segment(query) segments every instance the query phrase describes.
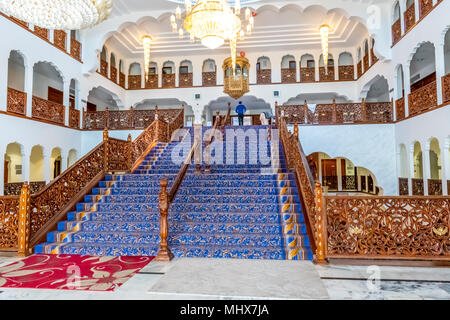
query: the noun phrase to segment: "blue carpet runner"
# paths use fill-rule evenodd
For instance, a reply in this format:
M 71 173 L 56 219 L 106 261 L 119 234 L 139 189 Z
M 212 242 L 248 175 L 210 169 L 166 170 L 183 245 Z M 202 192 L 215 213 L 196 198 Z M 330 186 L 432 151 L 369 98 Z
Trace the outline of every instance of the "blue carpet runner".
M 267 144 L 267 156 L 272 159 L 270 165 L 249 164 L 249 142 L 246 141 L 246 157 L 234 151 L 236 163 L 239 159 L 245 164 L 221 165 L 213 164 L 211 174 L 195 174 L 195 165 L 191 165 L 169 211 L 169 246 L 176 257 L 245 258 L 264 259 L 313 259 L 293 174 L 287 171 L 281 144 L 278 153 L 275 145 Z M 182 165 L 173 164 L 171 155 L 178 142 L 158 144 L 133 174 L 107 175 L 84 201 L 76 206 L 76 211 L 68 213 L 67 220 L 58 224 L 58 231 L 47 234 L 47 242 L 34 247 L 36 253 L 96 255 L 156 255 L 159 241 L 159 223 L 158 196 L 161 178 L 169 178 L 169 188 Z M 266 128 L 261 126 L 246 126 L 245 130 Z M 189 131 L 193 138 L 193 129 Z M 224 158 L 226 148 L 224 143 Z M 209 128 L 204 127 L 203 132 Z

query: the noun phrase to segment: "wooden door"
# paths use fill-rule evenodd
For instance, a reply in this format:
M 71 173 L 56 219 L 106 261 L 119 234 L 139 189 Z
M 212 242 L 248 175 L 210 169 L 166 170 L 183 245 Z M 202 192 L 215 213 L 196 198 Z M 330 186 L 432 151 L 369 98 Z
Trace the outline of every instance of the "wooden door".
M 61 172 L 61 160 L 55 160 L 54 165 L 54 178 L 55 178 L 59 176 Z
M 323 159 L 322 162 L 322 182 L 323 186 L 327 186 L 330 190 L 336 190 L 338 189 L 337 168 L 337 163 L 336 159 Z
M 63 92 L 54 88 L 50 87 L 48 87 L 48 100 L 51 101 L 61 104 L 63 104 Z
M 9 165 L 8 161 L 4 161 L 4 185 L 6 185 L 8 183 L 9 171 L 8 169 Z

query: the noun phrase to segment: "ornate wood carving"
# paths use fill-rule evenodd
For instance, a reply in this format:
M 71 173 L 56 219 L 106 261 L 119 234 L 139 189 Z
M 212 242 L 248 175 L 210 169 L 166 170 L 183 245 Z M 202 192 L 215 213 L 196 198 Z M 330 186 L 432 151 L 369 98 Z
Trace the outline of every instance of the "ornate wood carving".
M 217 84 L 217 77 L 216 72 L 203 72 L 202 75 L 202 85 L 205 86 L 216 86 Z
M 126 77 L 124 73 L 120 72 L 119 75 L 119 85 L 124 88 L 125 88 Z
M 375 55 L 374 50 L 372 47 L 370 51 L 371 57 L 371 62 L 373 66 L 378 60 L 379 60 L 377 56 Z
M 19 213 L 18 244 L 18 254 L 21 256 L 27 256 L 30 252 L 29 244 L 30 240 L 30 224 L 31 226 L 30 194 L 31 194 L 29 185 L 26 181 L 21 188 L 20 202 L 19 209 Z
M 363 72 L 362 74 L 362 61 L 359 61 L 357 64 L 357 74 L 358 78 L 362 76 Z
M 130 152 L 130 146 L 128 141 L 120 140 L 112 138 L 109 138 L 107 143 L 108 151 L 108 165 L 107 167 L 109 171 L 126 171 L 130 170 L 130 164 L 129 160 Z
M 342 81 L 350 81 L 354 80 L 354 66 L 352 65 L 349 65 L 345 66 L 340 66 L 338 67 L 339 73 L 339 80 Z
M 129 75 L 128 78 L 128 89 L 132 90 L 135 89 L 141 89 L 141 75 Z
M 257 71 L 257 84 L 270 84 L 272 83 L 271 76 L 271 69 L 262 69 Z
M 33 96 L 32 101 L 32 117 L 49 121 L 60 124 L 65 124 L 65 106 L 55 102 L 46 100 L 35 96 Z
M 117 83 L 117 68 L 116 68 L 112 66 L 110 68 L 110 80 L 114 82 L 115 83 Z
M 104 129 L 106 126 L 106 122 L 105 111 L 97 111 L 95 112 L 86 112 L 84 115 L 84 120 L 83 118 L 84 124 L 84 128 L 88 130 L 93 130 Z
M 79 128 L 80 126 L 80 111 L 73 108 L 69 108 L 69 126 L 72 128 Z
M 162 77 L 162 87 L 165 88 L 175 88 L 175 74 L 163 74 Z
M 281 69 L 282 83 L 296 83 L 296 69 Z
M 19 91 L 8 87 L 7 92 L 7 111 L 10 112 L 19 114 L 24 115 L 26 115 L 26 106 L 27 94 L 24 92 Z
M 408 97 L 408 101 L 409 115 L 417 114 L 422 112 L 433 107 L 437 106 L 437 92 L 436 81 L 434 81 L 410 93 Z
M 179 74 L 179 87 L 184 88 L 188 87 L 192 87 L 193 85 L 193 74 L 191 73 L 187 73 L 185 74 Z
M 154 75 L 150 75 L 149 74 L 148 79 L 145 84 L 145 88 L 150 89 L 157 89 L 158 87 L 158 75 L 156 74 Z
M 314 82 L 316 81 L 315 76 L 315 68 L 313 67 L 307 68 L 309 67 L 300 67 L 300 82 Z
M 394 45 L 400 40 L 402 36 L 401 29 L 401 19 L 399 18 L 392 26 L 392 44 Z
M 431 0 L 419 0 L 420 15 L 420 19 L 421 18 L 428 14 L 433 8 L 433 1 Z
M 402 196 L 408 196 L 409 194 L 409 183 L 408 178 L 399 178 L 399 195 Z
M 392 122 L 393 120 L 393 107 L 391 102 L 377 102 L 375 103 L 366 103 L 367 113 L 367 121 L 374 122 Z
M 364 69 L 364 73 L 368 71 L 366 70 L 368 70 L 370 65 L 369 64 L 369 56 L 368 54 L 364 56 L 363 59 Z
M 16 249 L 18 246 L 18 231 L 19 209 L 19 196 L 2 196 L 0 199 L 0 249 Z
M 424 194 L 424 186 L 423 179 L 412 179 L 412 194 L 415 196 L 423 196 Z
M 82 46 L 80 42 L 72 38 L 71 39 L 71 47 L 70 51 L 71 56 L 80 61 L 81 61 L 81 50 Z
M 404 97 L 401 98 L 395 101 L 396 113 L 396 119 L 397 121 L 401 120 L 405 118 L 405 101 Z
M 325 229 L 324 222 L 325 218 L 324 213 L 322 187 L 319 182 L 316 182 L 315 187 L 315 216 L 316 222 L 315 227 L 316 233 L 315 231 L 316 239 L 316 263 L 322 264 L 326 263 L 325 256 L 325 234 L 324 236 Z
M 169 261 L 173 259 L 174 255 L 169 249 L 167 240 L 168 234 L 168 216 L 169 200 L 167 192 L 168 179 L 165 179 L 160 181 L 161 188 L 159 196 L 160 225 L 160 244 L 158 252 L 155 258 L 156 261 Z
M 405 31 L 406 32 L 408 31 L 414 26 L 415 22 L 415 7 L 416 6 L 412 5 L 404 12 Z
M 100 61 L 100 71 L 99 73 L 105 77 L 107 78 L 108 76 L 108 65 L 107 61 L 106 61 L 102 59 Z
M 342 188 L 345 190 L 357 190 L 356 176 L 342 176 Z
M 278 107 L 278 112 L 281 112 L 284 116 L 286 123 L 291 124 L 303 124 L 312 123 L 313 119 L 313 115 L 311 111 L 309 110 L 307 106 L 303 105 L 284 105 Z
M 7 196 L 20 196 L 22 185 L 23 187 L 23 182 L 20 182 L 16 183 L 9 183 L 5 184 L 4 189 L 4 194 Z M 45 185 L 45 181 L 38 181 L 36 182 L 31 182 L 29 183 L 31 192 L 32 194 L 36 193 L 42 189 Z
M 54 45 L 58 48 L 64 51 L 66 51 L 66 41 L 67 35 L 65 31 L 61 30 L 54 30 Z
M 450 73 L 442 77 L 442 84 L 443 98 L 443 102 L 445 103 L 450 101 Z
M 325 68 L 326 67 L 319 67 L 319 81 L 333 81 L 335 80 L 335 76 L 334 67 L 330 66 L 329 68 L 328 66 L 328 73 L 326 73 Z
M 48 40 L 48 33 L 49 35 L 48 29 L 39 27 L 40 26 L 34 26 L 34 33 L 38 36 L 46 40 Z
M 442 180 L 436 179 L 429 179 L 428 182 L 428 195 L 433 196 L 439 196 L 443 195 L 442 182 Z
M 327 230 L 327 257 L 378 258 L 393 258 L 397 257 L 424 258 L 449 257 L 450 253 L 449 238 L 450 199 L 441 197 L 361 197 L 326 196 L 325 203 L 327 218 L 326 226 Z

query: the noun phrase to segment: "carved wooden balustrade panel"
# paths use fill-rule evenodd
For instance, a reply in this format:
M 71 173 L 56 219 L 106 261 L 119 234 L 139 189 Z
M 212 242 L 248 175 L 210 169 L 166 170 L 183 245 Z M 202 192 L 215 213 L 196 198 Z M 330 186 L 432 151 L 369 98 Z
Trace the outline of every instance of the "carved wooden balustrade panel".
M 409 179 L 407 178 L 399 178 L 399 195 L 402 196 L 408 196 L 409 194 Z
M 158 75 L 156 74 L 154 75 L 150 75 L 149 74 L 148 79 L 145 84 L 145 88 L 150 89 L 154 89 L 158 88 Z
M 437 106 L 437 92 L 436 81 L 434 81 L 410 93 L 408 97 L 408 101 L 409 115 L 417 114 L 422 112 L 433 107 Z
M 423 179 L 412 179 L 412 195 L 417 196 L 423 196 L 424 194 L 424 186 Z
M 89 130 L 93 130 L 104 129 L 106 126 L 106 112 L 104 111 L 98 111 L 94 112 L 86 112 L 84 115 L 84 128 Z
M 442 180 L 436 179 L 429 179 L 428 182 L 428 195 L 433 196 L 439 196 L 443 195 L 442 182 Z
M 108 128 L 108 129 L 112 130 L 125 129 L 130 128 L 131 120 L 133 115 L 131 111 L 109 111 Z
M 450 100 L 450 73 L 442 77 L 442 84 L 443 98 L 443 102 L 449 102 Z
M 65 106 L 55 102 L 46 100 L 35 96 L 33 96 L 32 101 L 32 117 L 35 118 L 46 120 L 56 123 L 60 124 L 64 124 L 65 120 Z
M 396 119 L 397 121 L 401 120 L 405 118 L 405 101 L 404 97 L 401 98 L 395 101 L 396 113 Z
M 345 66 L 340 66 L 338 67 L 339 75 L 339 80 L 342 81 L 349 81 L 354 80 L 354 66 L 352 65 L 349 65 Z
M 401 19 L 399 18 L 392 26 L 392 43 L 393 45 L 397 43 L 401 38 L 402 34 L 401 33 Z
M 319 81 L 334 81 L 335 79 L 335 73 L 334 68 L 335 67 L 332 66 L 328 67 L 328 72 L 326 72 L 325 67 L 319 67 Z
M 361 105 L 361 103 L 339 103 L 341 104 L 336 104 L 336 118 L 335 123 L 352 123 L 360 121 L 362 121 L 363 117 Z M 330 104 L 332 105 L 328 105 L 328 108 L 332 110 L 334 105 Z M 325 109 L 325 104 L 324 107 Z
M 313 122 L 314 124 L 333 123 L 333 112 L 332 107 L 333 109 L 333 105 L 325 105 L 317 104 L 313 115 L 314 115 Z
M 69 170 L 67 170 L 55 180 L 38 193 L 31 198 L 31 237 L 38 231 L 59 212 L 85 187 L 104 169 L 104 145 L 103 143 L 97 147 L 81 159 Z
M 371 57 L 371 64 L 374 65 L 379 60 L 377 56 L 375 55 L 374 50 L 372 47 L 370 51 Z
M 202 85 L 205 86 L 216 86 L 217 84 L 217 77 L 216 72 L 203 72 L 202 75 Z
M 107 142 L 108 148 L 108 170 L 113 171 L 127 171 L 130 169 L 128 159 L 130 159 L 131 153 L 131 144 L 126 141 L 115 139 L 110 137 Z
M 163 74 L 162 77 L 162 87 L 165 88 L 175 88 L 175 74 Z
M 147 127 L 154 121 L 155 117 L 155 110 L 135 110 L 134 113 L 134 120 L 133 120 L 135 128 L 145 128 Z
M 128 78 L 128 89 L 132 89 L 130 90 L 137 89 L 141 89 L 141 75 L 129 75 Z
M 305 124 L 312 123 L 313 119 L 313 113 L 304 105 L 285 105 L 281 106 L 278 106 L 277 114 L 283 114 L 287 124 Z
M 120 72 L 119 75 L 119 85 L 124 88 L 125 88 L 126 77 L 124 73 Z
M 270 84 L 272 83 L 271 76 L 271 69 L 262 69 L 257 71 L 257 84 Z
M 73 108 L 69 108 L 69 126 L 72 128 L 79 128 L 80 126 L 80 111 Z
M 427 14 L 433 9 L 433 1 L 431 0 L 419 0 L 420 16 L 420 18 L 424 17 Z
M 364 72 L 368 72 L 366 71 L 368 70 L 370 65 L 369 62 L 369 56 L 367 55 L 366 54 L 363 58 Z
M 19 91 L 8 87 L 7 92 L 7 111 L 10 112 L 19 114 L 24 115 L 26 115 L 26 108 L 27 94 L 24 92 Z
M 18 246 L 18 228 L 19 206 L 19 197 L 2 196 L 0 199 L 0 249 L 16 249 Z
M 296 69 L 281 69 L 282 83 L 296 83 Z
M 357 64 L 357 74 L 358 78 L 362 76 L 362 61 L 359 61 Z
M 38 36 L 46 40 L 48 40 L 49 30 L 45 28 L 41 28 L 41 27 L 35 25 L 34 28 L 34 33 Z
M 416 6 L 412 5 L 404 12 L 405 31 L 405 32 L 409 31 L 409 29 L 413 27 L 415 23 L 415 7 Z
M 115 83 L 117 83 L 117 68 L 116 68 L 112 66 L 110 68 L 110 80 L 114 82 Z
M 345 190 L 357 190 L 357 181 L 356 176 L 342 176 L 342 188 Z
M 21 188 L 23 184 L 23 182 L 18 182 L 20 183 L 8 183 L 4 185 L 4 195 L 9 196 L 16 196 L 20 195 L 21 191 Z
M 300 67 L 300 82 L 314 82 L 316 81 L 315 76 L 315 68 L 313 67 L 307 68 L 309 67 Z
M 367 115 L 366 117 L 367 121 L 374 122 L 392 122 L 393 120 L 393 107 L 391 102 L 376 102 L 372 103 L 366 103 Z
M 156 137 L 156 122 L 152 122 L 152 124 L 145 130 L 133 141 L 132 146 L 131 155 L 132 153 L 132 163 L 134 164 L 136 161 L 153 142 L 155 141 Z
M 54 45 L 60 49 L 64 51 L 66 51 L 66 41 L 67 35 L 65 31 L 61 30 L 54 30 Z
M 102 59 L 100 61 L 100 71 L 99 73 L 105 77 L 108 77 L 108 65 L 107 61 L 106 61 Z
M 178 110 L 178 114 L 175 118 L 171 119 L 170 120 L 168 123 L 168 134 L 167 138 L 170 140 L 172 136 L 173 133 L 178 129 L 184 126 L 184 109 L 180 110 L 182 111 Z
M 193 85 L 193 75 L 192 73 L 188 73 L 186 74 L 179 74 L 179 87 L 184 88 L 188 87 L 192 87 Z
M 430 258 L 450 258 L 450 239 L 449 234 L 450 220 L 450 198 L 441 197 L 361 197 L 324 196 L 326 216 L 327 257 L 365 258 Z
M 45 187 L 46 183 L 45 181 L 36 181 L 34 182 L 30 182 L 30 191 L 32 194 L 37 193 L 42 189 Z M 20 196 L 20 191 L 19 194 Z
M 71 39 L 71 47 L 70 52 L 71 56 L 78 60 L 81 60 L 81 46 L 82 46 L 80 42 L 74 39 Z

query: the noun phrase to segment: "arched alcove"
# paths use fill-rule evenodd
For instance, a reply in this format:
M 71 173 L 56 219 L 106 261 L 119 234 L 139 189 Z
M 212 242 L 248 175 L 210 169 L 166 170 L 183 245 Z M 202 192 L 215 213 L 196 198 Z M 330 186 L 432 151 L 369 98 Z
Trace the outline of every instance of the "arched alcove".
M 296 81 L 296 61 L 294 56 L 290 55 L 286 55 L 282 58 L 281 67 L 282 79 L 282 83 L 295 83 Z
M 67 166 L 68 168 L 72 166 L 72 165 L 76 163 L 77 159 L 77 150 L 75 149 L 71 149 L 68 154 L 67 162 Z
M 53 149 L 52 150 L 50 158 L 50 172 L 51 178 L 52 180 L 59 176 L 62 172 L 62 165 L 61 148 L 57 147 Z
M 166 61 L 163 65 L 162 72 L 162 87 L 165 88 L 175 88 L 175 66 L 174 62 L 170 61 Z
M 8 71 L 7 75 L 8 79 L 8 88 L 10 88 L 23 92 L 25 91 L 25 63 L 23 55 L 18 51 L 14 50 L 10 52 L 8 63 Z
M 48 62 L 39 62 L 34 65 L 33 70 L 33 96 L 58 103 L 63 105 L 64 99 L 64 86 L 63 77 L 59 71 L 52 64 Z
M 269 84 L 272 82 L 271 77 L 271 63 L 270 58 L 266 57 L 267 56 L 263 56 L 258 58 L 256 65 L 257 77 L 257 83 L 260 84 Z
M 403 144 L 401 144 L 399 148 L 399 154 L 400 158 L 399 160 L 400 168 L 399 177 L 402 178 L 408 178 L 409 176 L 409 169 L 407 151 L 406 146 Z
M 334 60 L 332 55 L 330 54 L 328 55 L 328 59 L 327 68 L 325 68 L 324 59 L 322 54 L 321 53 L 319 60 L 319 81 L 334 81 L 335 79 Z
M 441 180 L 442 178 L 442 165 L 441 152 L 438 139 L 433 137 L 430 141 L 429 159 L 430 161 L 430 178 L 436 180 Z
M 193 85 L 193 69 L 192 62 L 189 60 L 185 60 L 180 63 L 179 72 L 179 87 L 192 87 Z
M 413 159 L 414 165 L 414 178 L 417 179 L 423 179 L 423 158 L 421 146 L 419 142 L 415 142 L 414 145 Z
M 30 159 L 29 158 L 30 164 L 30 182 L 39 182 L 44 181 L 44 165 L 50 165 L 44 163 L 43 148 L 43 147 L 39 145 L 35 145 L 31 150 Z
M 354 80 L 354 63 L 352 54 L 348 52 L 342 52 L 339 56 L 338 62 L 339 80 L 342 81 L 350 81 Z
M 211 59 L 206 59 L 208 60 L 204 60 L 202 67 L 202 85 L 205 86 L 215 86 L 217 83 L 217 69 L 215 60 Z
M 29 177 L 25 177 L 23 171 L 23 159 L 22 154 L 23 146 L 16 142 L 7 145 L 5 153 L 5 162 L 4 166 L 5 170 L 5 175 L 4 179 L 6 184 L 11 183 L 17 183 L 22 182 L 29 179 Z
M 138 62 L 134 62 L 130 64 L 128 72 L 128 88 L 131 89 L 140 89 L 142 85 L 141 66 Z
M 389 102 L 389 86 L 387 81 L 388 80 L 383 77 L 378 77 L 377 80 L 372 83 L 368 92 L 367 91 L 366 101 L 369 102 Z

